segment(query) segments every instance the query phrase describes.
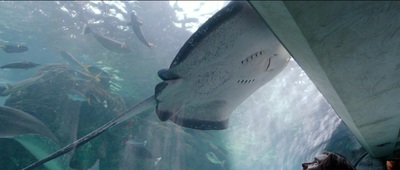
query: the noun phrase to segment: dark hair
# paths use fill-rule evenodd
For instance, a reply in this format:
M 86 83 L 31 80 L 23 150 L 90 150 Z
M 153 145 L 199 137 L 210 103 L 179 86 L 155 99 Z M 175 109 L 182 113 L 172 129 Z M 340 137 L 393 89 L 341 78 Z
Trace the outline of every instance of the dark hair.
M 326 154 L 329 156 L 321 162 L 320 166 L 321 170 L 356 170 L 347 160 L 345 157 L 339 154 L 327 151 L 324 151 L 324 154 Z

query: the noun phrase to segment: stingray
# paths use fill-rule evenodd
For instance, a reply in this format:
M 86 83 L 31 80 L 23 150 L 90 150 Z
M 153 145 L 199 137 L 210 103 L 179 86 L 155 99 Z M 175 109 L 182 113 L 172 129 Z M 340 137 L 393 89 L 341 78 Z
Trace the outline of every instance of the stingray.
M 107 123 L 98 129 L 45 158 L 30 165 L 25 169 L 30 169 L 66 153 L 83 144 L 112 127 L 138 114 L 151 109 L 155 109 L 156 114 L 161 121 L 170 120 L 178 125 L 189 128 L 203 130 L 222 130 L 228 128 L 229 117 L 236 107 L 254 92 L 273 78 L 285 68 L 291 56 L 248 2 L 242 1 L 232 1 L 203 24 L 185 43 L 172 62 L 169 68 L 160 70 L 157 75 L 164 81 L 156 85 L 154 94 L 122 114 Z

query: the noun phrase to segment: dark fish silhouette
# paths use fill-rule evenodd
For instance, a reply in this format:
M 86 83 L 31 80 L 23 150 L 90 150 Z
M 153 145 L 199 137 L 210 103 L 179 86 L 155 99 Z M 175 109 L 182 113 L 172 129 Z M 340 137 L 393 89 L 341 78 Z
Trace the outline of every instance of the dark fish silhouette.
M 153 160 L 155 165 L 159 164 L 157 163 L 163 158 L 154 156 L 146 147 L 147 143 L 147 141 L 138 141 L 134 139 L 130 136 L 130 139 L 125 143 L 125 147 L 123 152 L 123 156 L 124 158 L 123 162 L 128 161 L 128 163 L 125 164 L 128 166 L 129 166 L 129 162 L 130 159 L 140 159 Z
M 50 130 L 39 120 L 29 114 L 17 109 L 10 107 L 4 106 L 0 106 L 0 137 L 6 137 L 13 138 L 11 137 L 27 134 L 36 134 L 47 137 L 55 142 L 58 142 L 58 140 Z
M 180 26 L 185 29 L 187 28 L 186 24 L 191 23 L 197 23 L 199 22 L 197 18 L 187 18 L 186 14 L 184 14 L 184 19 L 176 21 L 174 22 L 183 24 Z
M 137 16 L 136 16 L 135 12 L 132 12 L 131 15 L 131 21 L 127 24 L 130 25 L 132 27 L 133 31 L 135 34 L 139 39 L 142 43 L 149 47 L 152 47 L 153 45 L 153 44 L 148 42 L 145 38 L 141 28 L 142 22 L 139 21 Z
M 173 9 L 179 12 L 183 12 L 183 9 L 182 8 L 178 6 L 178 2 L 177 0 L 173 6 Z
M 18 62 L 16 63 L 12 63 L 4 65 L 0 67 L 2 69 L 26 69 L 33 68 L 40 65 L 41 64 L 39 64 L 32 62 Z
M 110 79 L 111 77 L 108 73 L 96 66 L 92 65 L 91 65 L 89 66 L 88 67 L 88 72 L 91 74 L 96 76 L 97 77 Z
M 131 149 L 135 154 L 137 158 L 144 159 L 152 159 L 154 158 L 151 152 L 142 144 L 130 144 L 131 148 Z
M 161 121 L 170 120 L 176 124 L 184 127 L 202 130 L 220 130 L 228 128 L 228 124 L 231 113 L 248 97 L 282 71 L 286 66 L 291 56 L 258 14 L 247 1 L 231 1 L 228 5 L 219 11 L 199 28 L 185 43 L 172 62 L 169 69 L 159 70 L 158 75 L 163 81 L 156 85 L 154 94 L 102 126 L 96 130 L 43 159 L 30 165 L 25 169 L 31 169 L 60 156 L 89 141 L 114 126 L 138 114 L 148 110 L 156 109 L 156 114 Z
M 132 51 L 125 43 L 117 41 L 99 34 L 93 31 L 85 24 L 83 28 L 83 34 L 85 34 L 92 33 L 97 41 L 104 47 L 109 50 L 118 53 L 128 53 L 132 52 Z
M 0 138 L 7 138 L 15 140 L 19 143 L 34 156 L 38 159 L 40 159 L 53 152 L 60 149 L 59 142 L 57 138 L 44 123 L 31 115 L 27 113 L 17 109 L 10 107 L 4 106 L 0 106 Z M 67 166 L 66 156 L 64 156 L 51 162 L 44 164 L 47 169 L 56 169 L 58 170 L 67 169 L 68 165 Z
M 28 47 L 27 46 L 17 45 L 0 45 L 0 49 L 1 47 L 5 52 L 10 53 L 20 53 L 28 51 Z
M 7 91 L 7 87 L 5 86 L 0 86 L 0 94 L 2 94 L 6 89 Z

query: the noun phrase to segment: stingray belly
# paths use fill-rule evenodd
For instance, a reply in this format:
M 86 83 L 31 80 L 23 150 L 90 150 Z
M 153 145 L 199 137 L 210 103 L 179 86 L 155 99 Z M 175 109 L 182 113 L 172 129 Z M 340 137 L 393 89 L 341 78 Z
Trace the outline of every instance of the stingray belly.
M 179 125 L 191 128 L 205 130 L 219 130 L 228 128 L 229 117 L 236 107 L 258 89 L 273 78 L 283 70 L 290 59 L 290 55 L 282 45 L 259 15 L 254 10 L 248 2 L 239 2 L 233 1 L 218 12 L 198 29 L 188 40 L 178 53 L 168 70 L 159 71 L 159 77 L 165 80 L 156 87 L 157 115 L 162 121 L 170 120 Z

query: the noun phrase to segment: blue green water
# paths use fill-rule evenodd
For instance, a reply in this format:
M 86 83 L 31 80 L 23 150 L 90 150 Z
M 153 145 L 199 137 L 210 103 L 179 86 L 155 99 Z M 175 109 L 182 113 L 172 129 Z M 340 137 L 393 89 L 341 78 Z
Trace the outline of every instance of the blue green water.
M 18 44 L 28 46 L 29 52 L 11 54 L 0 51 L 0 65 L 28 60 L 42 65 L 32 69 L 20 70 L 14 69 L 0 70 L 1 85 L 12 84 L 25 79 L 36 76 L 40 73 L 48 74 L 47 78 L 36 85 L 20 89 L 9 96 L 0 97 L 1 104 L 22 110 L 43 122 L 60 141 L 54 146 L 61 147 L 92 131 L 125 110 L 153 94 L 155 85 L 161 81 L 157 75 L 157 71 L 168 67 L 179 50 L 192 33 L 176 25 L 178 11 L 166 1 L 156 2 L 119 2 L 114 4 L 98 2 L 0 2 L 0 45 L 9 44 Z M 108 169 L 158 169 L 162 170 L 213 169 L 257 169 L 262 170 L 275 169 L 301 169 L 301 163 L 306 162 L 325 149 L 338 152 L 347 157 L 353 164 L 365 152 L 307 76 L 294 60 L 290 60 L 288 65 L 280 75 L 257 91 L 239 106 L 232 115 L 229 128 L 221 131 L 203 131 L 184 128 L 170 122 L 160 122 L 153 112 L 139 115 L 116 127 L 67 155 L 61 162 L 61 168 L 86 169 L 91 168 Z M 0 169 L 20 169 L 37 160 L 32 152 L 42 151 L 46 153 L 54 150 L 53 145 L 34 137 L 21 135 L 24 141 L 30 141 L 36 146 L 43 146 L 30 151 L 20 144 L 17 139 L 8 137 L 0 140 Z M 89 78 L 77 79 L 67 73 L 70 68 L 83 71 L 82 68 L 72 66 L 60 55 L 60 51 L 65 51 L 71 54 L 84 64 L 97 66 L 112 75 L 110 80 L 111 85 L 106 88 L 100 87 Z M 82 35 L 83 24 L 87 24 L 97 33 L 125 43 L 132 49 L 131 53 L 122 54 L 110 51 L 97 42 L 92 34 Z M 143 23 L 141 27 L 146 39 L 155 45 L 150 48 L 141 43 L 127 24 L 130 17 L 130 11 L 135 11 Z M 68 93 L 69 88 L 85 90 L 84 96 Z M 147 151 L 151 153 L 151 157 L 145 156 Z M 100 165 L 92 167 L 97 160 Z M 9 131 L 5 127 L 0 131 Z M 206 157 L 212 153 L 213 157 Z M 37 169 L 47 168 L 43 166 Z

